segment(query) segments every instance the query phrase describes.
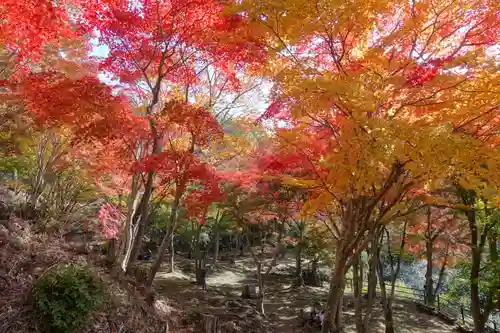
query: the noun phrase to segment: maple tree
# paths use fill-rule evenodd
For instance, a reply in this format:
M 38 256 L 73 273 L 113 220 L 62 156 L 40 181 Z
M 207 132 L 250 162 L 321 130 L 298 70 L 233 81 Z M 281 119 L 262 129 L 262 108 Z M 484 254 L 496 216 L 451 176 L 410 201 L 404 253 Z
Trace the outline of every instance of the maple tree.
M 21 63 L 25 63 L 26 60 L 37 61 L 44 51 L 45 47 L 52 43 L 58 44 L 62 38 L 74 38 L 80 36 L 83 32 L 74 25 L 71 19 L 71 12 L 70 7 L 78 5 L 78 1 L 41 2 L 33 0 L 25 0 L 17 1 L 5 0 L 0 5 L 0 19 L 3 23 L 0 27 L 0 43 L 17 56 Z
M 468 252 L 467 241 L 469 235 L 467 233 L 467 227 L 464 220 L 450 209 L 429 206 L 422 209 L 421 213 L 416 216 L 414 224 L 408 228 L 408 243 L 409 251 L 416 254 L 418 258 L 422 258 L 427 260 L 425 278 L 425 295 L 427 304 L 434 304 L 435 299 L 443 285 L 444 275 L 446 268 L 455 266 L 456 262 Z M 434 266 L 439 268 L 437 280 L 434 280 Z
M 500 135 L 498 38 L 500 30 L 499 6 L 492 0 L 401 1 L 265 0 L 220 1 L 216 0 L 113 0 L 61 1 L 7 0 L 0 3 L 1 89 L 0 135 L 3 156 L 29 155 L 30 204 L 37 207 L 41 199 L 58 201 L 71 190 L 72 198 L 83 181 L 96 184 L 109 203 L 102 206 L 99 215 L 104 237 L 114 241 L 114 266 L 130 273 L 139 254 L 148 223 L 159 201 L 170 208 L 166 232 L 145 283 L 150 287 L 166 252 L 170 250 L 170 270 L 174 267 L 174 238 L 181 208 L 195 227 L 198 239 L 214 205 L 217 243 L 220 218 L 233 218 L 240 236 L 244 235 L 257 268 L 260 312 L 264 312 L 265 280 L 278 259 L 284 241 L 296 246 L 297 284 L 302 285 L 302 252 L 312 252 L 314 266 L 325 247 L 335 254 L 323 332 L 340 330 L 345 275 L 352 268 L 357 275 L 356 295 L 361 297 L 362 273 L 361 252 L 366 251 L 370 256 L 369 293 L 376 288 L 375 270 L 380 274 L 380 253 L 385 232 L 399 230 L 397 222 L 415 213 L 415 205 L 425 206 L 408 230 L 411 252 L 424 252 L 427 263 L 426 285 L 428 300 L 432 302 L 452 255 L 466 250 L 459 243 L 470 236 L 471 270 L 470 286 L 475 330 L 481 332 L 492 309 L 497 305 L 498 292 L 490 285 L 487 307 L 479 308 L 479 276 L 487 251 L 491 262 L 496 262 L 497 222 L 495 212 L 500 203 Z M 276 250 L 266 270 L 251 246 L 252 230 L 270 230 L 276 227 Z M 244 98 L 266 81 L 273 81 L 268 109 L 257 121 L 250 114 L 254 101 Z M 392 306 L 396 273 L 389 291 L 383 291 L 386 332 L 393 333 Z M 295 238 L 284 237 L 285 225 L 295 225 Z M 104 54 L 90 56 L 92 44 L 106 48 Z M 441 267 L 435 289 L 432 274 L 432 264 Z M 357 322 L 359 332 L 365 330 L 369 315 Z M 246 117 L 230 119 L 233 110 L 245 111 Z M 444 198 L 436 192 L 451 188 L 454 195 Z M 405 222 L 399 247 L 407 246 Z M 31 138 L 21 147 L 21 134 Z
M 269 61 L 267 74 L 274 78 L 273 101 L 262 119 L 273 122 L 281 145 L 267 165 L 268 170 L 287 175 L 289 181 L 310 189 L 311 197 L 305 208 L 305 212 L 325 211 L 332 215 L 330 227 L 336 238 L 336 256 L 323 332 L 336 331 L 341 325 L 341 303 L 347 270 L 373 237 L 377 226 L 389 222 L 402 214 L 402 199 L 411 194 L 416 185 L 432 188 L 448 177 L 456 177 L 467 183 L 467 188 L 480 189 L 480 179 L 487 177 L 498 185 L 498 153 L 492 145 L 468 135 L 478 123 L 482 124 L 481 135 L 494 138 L 498 121 L 498 96 L 494 82 L 499 79 L 494 47 L 499 31 L 497 6 L 489 1 L 446 1 L 437 3 L 432 1 L 349 2 L 323 1 L 242 1 L 236 9 L 245 13 L 255 22 L 260 23 L 260 33 L 268 38 L 268 47 L 276 51 Z M 478 160 L 484 161 L 489 169 L 482 168 Z
M 216 1 L 140 1 L 131 6 L 126 2 L 97 0 L 74 3 L 77 13 L 71 21 L 79 30 L 96 33 L 100 42 L 110 50 L 106 56 L 94 59 L 100 70 L 119 82 L 113 87 L 102 83 L 93 75 L 73 77 L 51 70 L 30 74 L 23 78 L 22 93 L 27 106 L 39 123 L 54 127 L 67 126 L 74 134 L 73 146 L 83 150 L 79 155 L 89 157 L 96 154 L 101 158 L 88 161 L 94 170 L 101 173 L 100 179 L 106 179 L 106 188 L 119 190 L 121 195 L 126 195 L 127 215 L 116 260 L 124 270 L 133 265 L 140 249 L 148 215 L 150 202 L 158 182 L 162 186 L 170 186 L 171 181 L 175 183 L 174 204 L 178 206 L 187 182 L 186 176 L 179 176 L 193 165 L 200 165 L 195 156 L 200 146 L 217 139 L 216 133 L 209 133 L 216 121 L 208 116 L 203 107 L 186 107 L 195 95 L 205 91 L 202 87 L 207 83 L 200 80 L 201 74 L 209 73 L 217 76 L 217 81 L 212 77 L 207 108 L 216 107 L 216 97 L 228 90 L 234 90 L 237 98 L 241 94 L 238 74 L 250 63 L 260 62 L 264 54 L 256 40 L 249 35 L 240 15 L 224 15 L 224 5 Z M 192 136 L 190 147 L 168 149 L 187 139 L 182 137 L 182 130 Z M 45 25 L 46 41 L 55 41 L 56 35 Z M 55 20 L 63 20 L 64 13 L 62 4 L 57 8 Z M 83 149 L 83 143 L 96 142 L 96 147 Z M 48 20 L 39 23 L 52 26 L 53 22 Z M 205 171 L 192 169 L 192 173 Z M 172 127 L 169 122 L 180 126 Z M 32 49 L 34 56 L 38 50 Z
M 168 110 L 165 106 L 173 98 L 182 97 L 185 101 L 189 100 L 190 88 L 197 85 L 200 73 L 197 66 L 206 63 L 213 68 L 219 70 L 219 74 L 227 77 L 233 88 L 237 89 L 236 69 L 247 62 L 257 60 L 261 55 L 258 48 L 253 47 L 251 39 L 235 39 L 225 42 L 229 31 L 236 30 L 245 37 L 245 28 L 238 16 L 223 16 L 223 5 L 216 1 L 161 1 L 153 2 L 145 1 L 132 8 L 126 3 L 117 3 L 110 5 L 104 1 L 92 1 L 87 4 L 93 10 L 95 6 L 101 9 L 98 16 L 95 10 L 86 11 L 84 15 L 91 26 L 100 32 L 99 38 L 110 50 L 107 58 L 103 60 L 101 68 L 119 79 L 125 89 L 145 106 L 145 115 L 149 116 L 156 113 L 158 109 Z M 155 172 L 148 170 L 143 194 L 138 211 L 141 217 L 138 226 L 136 241 L 130 257 L 133 263 L 139 250 L 147 216 L 148 205 L 151 195 Z M 157 154 L 162 150 L 161 135 L 155 120 L 149 117 L 149 124 L 151 131 L 150 144 L 151 154 Z M 203 123 L 196 124 L 202 118 L 192 118 L 193 125 L 203 129 Z M 196 144 L 193 140 L 192 154 Z M 178 110 L 170 110 L 171 114 Z

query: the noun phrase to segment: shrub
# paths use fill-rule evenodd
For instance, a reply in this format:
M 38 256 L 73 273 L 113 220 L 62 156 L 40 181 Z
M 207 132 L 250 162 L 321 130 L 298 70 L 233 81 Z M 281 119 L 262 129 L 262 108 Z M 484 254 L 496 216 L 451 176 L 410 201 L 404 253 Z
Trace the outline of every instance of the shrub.
M 41 325 L 47 332 L 56 333 L 69 333 L 73 332 L 87 320 L 91 313 L 100 307 L 104 301 L 104 284 L 94 276 L 88 267 L 80 265 L 60 265 L 43 274 L 36 283 L 33 296 L 33 305 L 36 316 L 40 321 Z

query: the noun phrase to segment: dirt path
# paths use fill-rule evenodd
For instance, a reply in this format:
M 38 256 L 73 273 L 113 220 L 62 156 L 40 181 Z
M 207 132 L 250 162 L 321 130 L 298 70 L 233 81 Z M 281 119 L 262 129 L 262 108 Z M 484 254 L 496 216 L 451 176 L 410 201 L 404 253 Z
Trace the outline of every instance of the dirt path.
M 206 293 L 194 283 L 194 274 L 189 272 L 182 272 L 182 268 L 190 264 L 189 260 L 178 258 L 176 273 L 167 273 L 160 271 L 155 282 L 158 292 L 170 299 L 173 299 L 185 309 L 197 305 L 202 311 L 213 312 L 217 302 L 230 299 L 238 300 L 243 284 L 255 285 L 256 281 L 252 258 L 237 260 L 233 266 L 221 262 L 216 271 L 208 275 Z M 306 287 L 298 289 L 291 288 L 292 279 L 290 275 L 271 273 L 266 284 L 266 298 L 265 302 L 266 324 L 272 328 L 272 332 L 283 333 L 306 332 L 298 325 L 297 314 L 299 309 L 311 306 L 315 301 L 324 302 L 328 292 L 327 288 L 320 288 Z M 438 318 L 418 312 L 415 305 L 411 303 L 398 301 L 394 305 L 394 318 L 396 325 L 396 333 L 446 333 L 454 331 L 452 327 L 441 322 Z M 370 325 L 372 333 L 384 333 L 383 316 L 382 309 L 378 306 L 374 311 L 373 319 Z M 346 333 L 355 333 L 353 318 L 353 310 L 347 310 L 345 314 Z M 286 270 L 290 263 L 286 261 L 278 266 L 278 271 Z

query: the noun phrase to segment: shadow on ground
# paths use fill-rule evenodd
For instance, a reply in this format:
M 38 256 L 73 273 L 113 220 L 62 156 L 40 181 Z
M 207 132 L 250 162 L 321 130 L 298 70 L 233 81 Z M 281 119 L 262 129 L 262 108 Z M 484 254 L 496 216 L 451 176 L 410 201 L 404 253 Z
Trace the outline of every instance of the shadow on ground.
M 207 278 L 207 291 L 202 291 L 201 287 L 195 284 L 194 273 L 182 271 L 180 267 L 185 267 L 191 263 L 188 259 L 178 258 L 175 273 L 165 273 L 165 266 L 160 270 L 155 281 L 156 290 L 162 295 L 176 301 L 186 312 L 190 307 L 197 306 L 202 312 L 217 315 L 223 315 L 228 318 L 227 308 L 217 307 L 225 301 L 240 299 L 241 290 L 244 284 L 256 285 L 257 281 L 255 269 L 251 258 L 236 260 L 235 264 L 220 263 L 215 271 L 209 274 Z M 285 258 L 273 273 L 271 273 L 266 281 L 266 294 L 265 305 L 266 317 L 265 321 L 266 325 L 272 332 L 281 333 L 308 332 L 300 326 L 297 317 L 299 310 L 311 306 L 316 302 L 324 304 L 328 291 L 327 287 L 314 287 L 292 288 L 293 277 L 285 273 L 288 267 L 293 266 L 294 258 Z M 453 331 L 453 327 L 445 324 L 435 317 L 417 311 L 415 304 L 404 301 L 396 301 L 394 305 L 394 319 L 397 333 L 447 333 Z M 370 333 L 384 333 L 383 314 L 382 309 L 378 305 L 373 311 L 373 318 L 370 324 Z M 345 333 L 354 333 L 354 310 L 345 310 Z M 346 302 L 348 302 L 352 295 L 346 295 Z M 234 313 L 235 319 L 239 315 Z

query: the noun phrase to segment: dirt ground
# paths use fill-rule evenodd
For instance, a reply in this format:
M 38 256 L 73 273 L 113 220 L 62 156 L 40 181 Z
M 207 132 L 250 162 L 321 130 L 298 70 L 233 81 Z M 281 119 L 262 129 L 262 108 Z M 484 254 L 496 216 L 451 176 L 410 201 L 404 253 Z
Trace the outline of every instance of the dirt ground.
M 182 271 L 182 267 L 190 266 L 191 261 L 177 256 L 176 272 L 172 273 L 165 273 L 164 267 L 157 275 L 155 283 L 157 291 L 162 295 L 174 301 L 187 309 L 197 303 L 202 312 L 219 315 L 213 305 L 218 301 L 240 298 L 242 288 L 244 284 L 256 285 L 255 267 L 251 258 L 239 258 L 233 265 L 223 262 L 219 263 L 216 270 L 207 276 L 207 292 L 202 291 L 200 286 L 194 285 L 194 273 Z M 266 282 L 265 316 L 266 326 L 271 328 L 271 332 L 282 333 L 294 333 L 305 332 L 304 328 L 300 327 L 297 316 L 300 309 L 313 305 L 315 301 L 325 302 L 328 290 L 326 287 L 316 287 L 292 288 L 293 277 L 285 272 L 293 268 L 295 258 L 282 258 L 277 267 L 273 269 Z M 453 327 L 445 324 L 435 317 L 417 311 L 416 306 L 410 302 L 396 301 L 394 305 L 394 317 L 396 329 L 396 333 L 445 333 L 453 331 Z M 373 333 L 384 332 L 383 315 L 381 307 L 377 307 L 374 311 L 372 322 L 370 326 Z M 353 318 L 354 310 L 344 311 L 345 333 L 355 333 Z M 351 295 L 346 294 L 346 302 Z

